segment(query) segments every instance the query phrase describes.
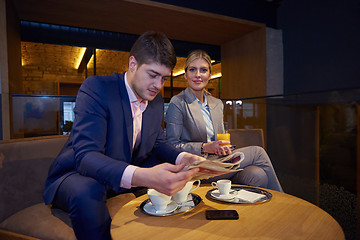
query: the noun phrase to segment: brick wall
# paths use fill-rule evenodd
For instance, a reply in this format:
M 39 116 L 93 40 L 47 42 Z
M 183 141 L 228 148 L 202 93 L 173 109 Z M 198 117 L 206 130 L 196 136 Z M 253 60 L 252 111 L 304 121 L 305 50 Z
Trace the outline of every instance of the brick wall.
M 21 42 L 22 54 L 22 75 L 24 94 L 34 94 L 53 95 L 57 95 L 59 91 L 58 86 L 60 82 L 77 82 L 81 83 L 85 77 L 84 73 L 77 73 L 76 64 L 79 60 L 79 56 L 81 55 L 81 48 L 77 47 L 57 45 L 37 43 Z
M 59 90 L 58 85 L 59 82 L 82 82 L 84 79 L 84 74 L 79 74 L 76 69 L 68 69 L 60 67 L 33 66 L 23 66 L 22 70 L 23 84 L 24 94 L 30 94 L 53 95 L 57 95 Z
M 58 45 L 27 42 L 21 42 L 22 60 L 22 74 L 23 94 L 44 95 L 58 95 L 64 92 L 59 89 L 61 83 L 68 83 L 75 88 L 79 86 L 86 78 L 85 72 L 79 73 L 77 69 L 83 54 L 84 48 L 79 47 Z M 128 52 L 105 50 L 97 49 L 96 54 L 96 75 L 107 75 L 116 72 L 121 73 L 127 70 L 129 54 Z M 218 97 L 218 78 L 210 81 L 208 86 L 212 88 L 212 92 L 215 97 Z M 181 76 L 174 78 L 174 86 L 187 86 L 186 80 Z M 94 75 L 94 62 L 92 57 L 88 64 L 87 76 Z M 183 69 L 185 58 L 179 58 L 178 63 L 174 70 L 176 73 L 179 69 Z M 217 72 L 221 71 L 221 64 L 216 64 L 212 70 Z M 76 88 L 74 90 L 70 92 L 77 92 Z

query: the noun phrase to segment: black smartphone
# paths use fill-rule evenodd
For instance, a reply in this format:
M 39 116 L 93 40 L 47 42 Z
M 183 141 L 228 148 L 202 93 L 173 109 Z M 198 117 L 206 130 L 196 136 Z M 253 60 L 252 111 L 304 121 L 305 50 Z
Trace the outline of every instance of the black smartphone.
M 205 211 L 206 219 L 211 220 L 234 220 L 239 219 L 239 216 L 236 210 L 207 210 Z

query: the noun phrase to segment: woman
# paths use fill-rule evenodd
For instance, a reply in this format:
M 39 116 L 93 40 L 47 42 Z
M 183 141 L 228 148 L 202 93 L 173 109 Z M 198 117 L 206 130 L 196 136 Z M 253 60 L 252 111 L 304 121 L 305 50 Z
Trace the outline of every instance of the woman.
M 208 158 L 230 154 L 231 150 L 229 145 L 220 145 L 226 143 L 226 141 L 216 141 L 215 136 L 219 133 L 224 133 L 223 114 L 223 104 L 221 100 L 211 96 L 205 89 L 211 77 L 211 60 L 209 56 L 205 51 L 199 50 L 194 50 L 188 55 L 185 66 L 185 72 L 184 76 L 188 83 L 188 87 L 180 93 L 172 98 L 165 116 L 166 128 L 166 134 L 168 141 L 181 150 L 199 155 L 205 155 L 210 154 Z M 228 178 L 234 183 L 267 188 L 279 191 L 283 191 L 269 158 L 267 154 L 263 148 L 256 146 L 247 147 L 234 150 L 245 153 L 245 158 L 241 164 L 242 170 L 238 172 L 228 174 L 202 181 L 204 182 L 211 182 L 219 179 Z

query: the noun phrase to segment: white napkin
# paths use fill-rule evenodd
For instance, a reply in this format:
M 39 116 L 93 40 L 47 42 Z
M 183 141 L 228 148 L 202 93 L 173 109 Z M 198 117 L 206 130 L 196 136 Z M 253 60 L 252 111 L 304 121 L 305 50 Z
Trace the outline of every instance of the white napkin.
M 239 190 L 237 194 L 237 198 L 240 198 L 242 200 L 253 203 L 264 197 L 265 195 L 252 192 L 242 189 L 240 190 Z

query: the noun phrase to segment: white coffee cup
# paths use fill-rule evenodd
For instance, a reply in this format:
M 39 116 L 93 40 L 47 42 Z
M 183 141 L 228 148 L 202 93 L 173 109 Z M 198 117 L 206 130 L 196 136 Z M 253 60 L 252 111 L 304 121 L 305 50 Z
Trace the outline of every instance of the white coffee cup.
M 213 187 L 218 189 L 221 196 L 222 195 L 228 195 L 230 191 L 231 187 L 231 180 L 223 179 L 221 180 L 219 180 L 215 182 L 212 182 L 211 184 Z
M 171 201 L 171 196 L 169 196 L 165 194 L 159 192 L 154 189 L 148 189 L 148 191 L 147 193 L 150 199 L 150 200 L 156 211 L 165 211 L 167 206 Z
M 173 200 L 177 202 L 178 203 L 182 203 L 187 201 L 188 197 L 189 194 L 200 186 L 200 180 L 194 180 L 196 181 L 191 181 L 187 182 L 183 189 L 178 192 L 173 196 Z M 193 184 L 197 182 L 197 184 L 195 185 Z

